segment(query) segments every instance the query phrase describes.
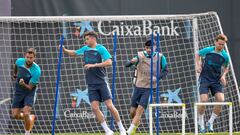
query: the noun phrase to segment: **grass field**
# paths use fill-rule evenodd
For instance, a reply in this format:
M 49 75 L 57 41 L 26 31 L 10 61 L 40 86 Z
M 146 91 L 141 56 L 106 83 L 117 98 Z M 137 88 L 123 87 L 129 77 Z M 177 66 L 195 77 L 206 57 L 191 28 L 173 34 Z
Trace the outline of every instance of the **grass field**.
M 103 133 L 55 133 L 55 135 L 106 135 Z M 229 133 L 225 132 L 219 132 L 217 133 L 207 133 L 203 135 L 229 135 Z M 182 135 L 179 133 L 160 133 L 160 135 Z M 137 133 L 134 135 L 149 135 L 149 133 Z M 50 134 L 30 134 L 33 135 L 52 135 Z M 240 135 L 240 132 L 236 132 L 234 133 L 232 134 L 234 135 Z M 184 135 L 194 135 L 194 133 L 187 133 Z M 119 135 L 119 133 L 115 133 L 114 135 Z M 24 135 L 22 134 L 15 134 L 18 135 Z M 204 134 L 200 134 L 198 135 L 202 135 Z
M 82 133 L 77 134 L 73 133 L 75 134 L 58 134 L 56 135 L 104 135 L 104 133 L 98 133 L 100 134 L 95 133 L 95 134 L 94 133 L 90 134 Z M 205 133 L 207 134 L 203 134 L 205 135 L 229 135 L 229 133 Z M 170 133 L 160 133 L 160 135 L 180 135 L 182 134 Z M 137 133 L 134 135 L 149 135 L 149 133 Z M 191 133 L 187 133 L 184 135 L 196 135 L 192 133 Z M 233 133 L 233 135 L 240 135 L 240 133 Z M 119 135 L 119 133 L 115 133 L 114 135 Z M 198 134 L 201 135 L 202 135 L 202 134 Z
M 104 133 L 99 134 L 101 133 L 97 134 L 88 134 L 84 133 L 86 134 L 57 134 L 60 135 L 104 135 Z M 229 135 L 229 133 L 207 133 L 204 135 Z M 174 133 L 160 133 L 160 135 L 182 135 L 180 134 L 176 133 L 178 134 Z M 134 135 L 149 135 L 149 133 L 137 133 Z M 184 135 L 196 135 L 193 133 L 187 133 Z M 240 133 L 233 133 L 233 135 L 240 135 Z M 119 135 L 119 133 L 115 133 L 114 135 Z M 201 135 L 203 134 L 198 134 Z
M 69 133 L 67 134 L 55 134 L 58 135 L 104 135 L 104 133 L 88 133 L 90 134 L 86 133 L 70 133 L 72 134 Z M 219 133 L 207 133 L 203 135 L 229 135 L 229 133 L 225 132 L 226 133 L 221 132 Z M 176 133 L 160 133 L 160 135 L 180 135 L 182 134 Z M 137 133 L 134 135 L 149 135 L 149 133 Z M 196 135 L 193 133 L 186 133 L 186 135 Z M 236 133 L 233 133 L 233 135 L 240 135 L 240 132 Z M 119 135 L 119 133 L 115 133 L 114 135 Z M 198 135 L 202 135 L 204 134 L 200 134 Z M 43 134 L 46 135 L 48 134 Z

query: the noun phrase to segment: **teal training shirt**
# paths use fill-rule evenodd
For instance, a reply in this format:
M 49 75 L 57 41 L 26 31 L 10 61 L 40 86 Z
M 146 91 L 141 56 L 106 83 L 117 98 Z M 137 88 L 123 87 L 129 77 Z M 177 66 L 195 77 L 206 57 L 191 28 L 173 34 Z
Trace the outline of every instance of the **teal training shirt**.
M 18 72 L 17 74 L 16 91 L 23 91 L 27 90 L 25 89 L 21 86 L 19 85 L 19 81 L 21 78 L 24 79 L 25 83 L 28 84 L 32 84 L 36 86 L 39 82 L 39 81 L 41 74 L 41 70 L 39 66 L 34 62 L 29 69 L 28 67 L 27 69 L 26 64 L 26 59 L 24 58 L 18 58 L 15 63 L 15 64 L 17 67 Z
M 83 55 L 83 57 L 85 64 L 91 64 L 102 63 L 102 62 L 112 58 L 110 54 L 105 47 L 101 44 L 97 44 L 95 48 L 90 48 L 90 47 L 86 45 L 79 49 L 75 51 L 75 54 L 79 56 L 79 55 Z M 106 71 L 105 67 L 94 67 L 96 68 L 91 68 L 87 70 L 86 71 L 86 83 L 89 84 L 102 84 L 107 83 L 106 76 Z
M 211 46 L 200 50 L 199 53 L 199 54 L 203 59 L 203 64 L 202 71 L 200 75 L 200 76 L 205 78 L 206 79 L 210 81 L 216 81 L 218 82 L 221 76 L 221 72 L 222 66 L 227 67 L 228 67 L 229 63 L 229 57 L 228 53 L 224 50 L 223 50 L 220 52 L 216 52 L 215 50 L 215 46 Z

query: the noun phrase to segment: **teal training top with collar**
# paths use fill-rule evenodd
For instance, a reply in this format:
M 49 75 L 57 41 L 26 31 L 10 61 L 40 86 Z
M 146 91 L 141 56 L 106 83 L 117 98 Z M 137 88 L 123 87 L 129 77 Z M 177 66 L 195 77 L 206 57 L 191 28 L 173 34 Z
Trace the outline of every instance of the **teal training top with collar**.
M 15 63 L 15 64 L 17 67 L 18 72 L 17 73 L 16 92 L 17 91 L 26 91 L 26 89 L 19 85 L 19 81 L 21 78 L 24 79 L 25 83 L 27 84 L 31 84 L 36 86 L 39 82 L 39 81 L 41 74 L 41 70 L 39 66 L 34 62 L 29 69 L 28 67 L 27 69 L 26 64 L 26 59 L 24 58 L 18 58 Z M 36 88 L 35 86 L 34 89 Z
M 200 50 L 198 54 L 203 58 L 202 73 L 201 71 L 200 77 L 204 77 L 206 79 L 210 81 L 218 82 L 221 76 L 221 72 L 222 66 L 224 67 L 228 67 L 229 65 L 229 57 L 228 53 L 224 50 L 223 50 L 220 52 L 216 52 L 215 50 L 215 46 L 211 46 Z
M 101 44 L 97 44 L 95 48 L 92 48 L 86 45 L 75 51 L 75 54 L 79 56 L 82 55 L 83 55 L 83 57 L 85 64 L 92 64 L 101 63 L 107 60 L 112 58 L 110 54 L 105 47 Z M 105 67 L 93 67 L 95 68 L 91 68 L 87 70 L 86 71 L 86 75 L 85 73 L 86 79 L 86 83 L 89 84 L 102 84 L 107 83 L 107 78 L 106 71 Z

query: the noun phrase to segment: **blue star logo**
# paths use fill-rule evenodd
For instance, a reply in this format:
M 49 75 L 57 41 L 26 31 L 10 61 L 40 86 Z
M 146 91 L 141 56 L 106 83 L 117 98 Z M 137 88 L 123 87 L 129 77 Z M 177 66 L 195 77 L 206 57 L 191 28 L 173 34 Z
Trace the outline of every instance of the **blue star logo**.
M 86 102 L 87 104 L 91 105 L 91 104 L 88 97 L 88 89 L 83 90 L 83 91 L 79 89 L 77 89 L 76 92 L 70 94 L 70 96 L 78 98 L 77 99 L 76 107 L 78 107 L 81 103 L 82 100 Z
M 80 38 L 84 33 L 86 31 L 94 31 L 91 25 L 91 21 L 82 21 L 79 23 L 80 22 L 76 23 L 78 22 L 74 23 L 74 25 L 80 27 Z
M 182 101 L 179 96 L 180 95 L 178 95 L 181 89 L 182 88 L 180 88 L 176 89 L 173 93 L 171 90 L 167 90 L 167 93 L 161 94 L 161 97 L 165 97 L 168 98 L 168 103 L 174 103 L 172 102 L 182 103 Z

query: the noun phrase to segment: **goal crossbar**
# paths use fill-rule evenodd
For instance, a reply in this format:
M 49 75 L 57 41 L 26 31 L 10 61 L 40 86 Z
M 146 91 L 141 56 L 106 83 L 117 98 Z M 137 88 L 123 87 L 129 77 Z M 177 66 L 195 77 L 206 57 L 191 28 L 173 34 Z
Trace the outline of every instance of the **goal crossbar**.
M 55 22 L 64 21 L 77 21 L 81 20 L 82 21 L 86 20 L 91 21 L 97 21 L 106 20 L 113 21 L 132 20 L 146 20 L 151 19 L 149 20 L 155 19 L 157 18 L 162 20 L 177 19 L 181 19 L 185 18 L 192 19 L 200 16 L 213 14 L 217 15 L 217 13 L 213 11 L 209 12 L 202 13 L 186 14 L 168 15 L 128 15 L 122 16 L 124 15 L 108 16 L 36 16 L 17 16 L 5 17 L 0 17 L 0 20 L 14 21 L 18 20 L 20 22 L 28 22 L 30 19 L 32 22 L 37 21 L 45 22 L 52 21 L 57 21 Z

